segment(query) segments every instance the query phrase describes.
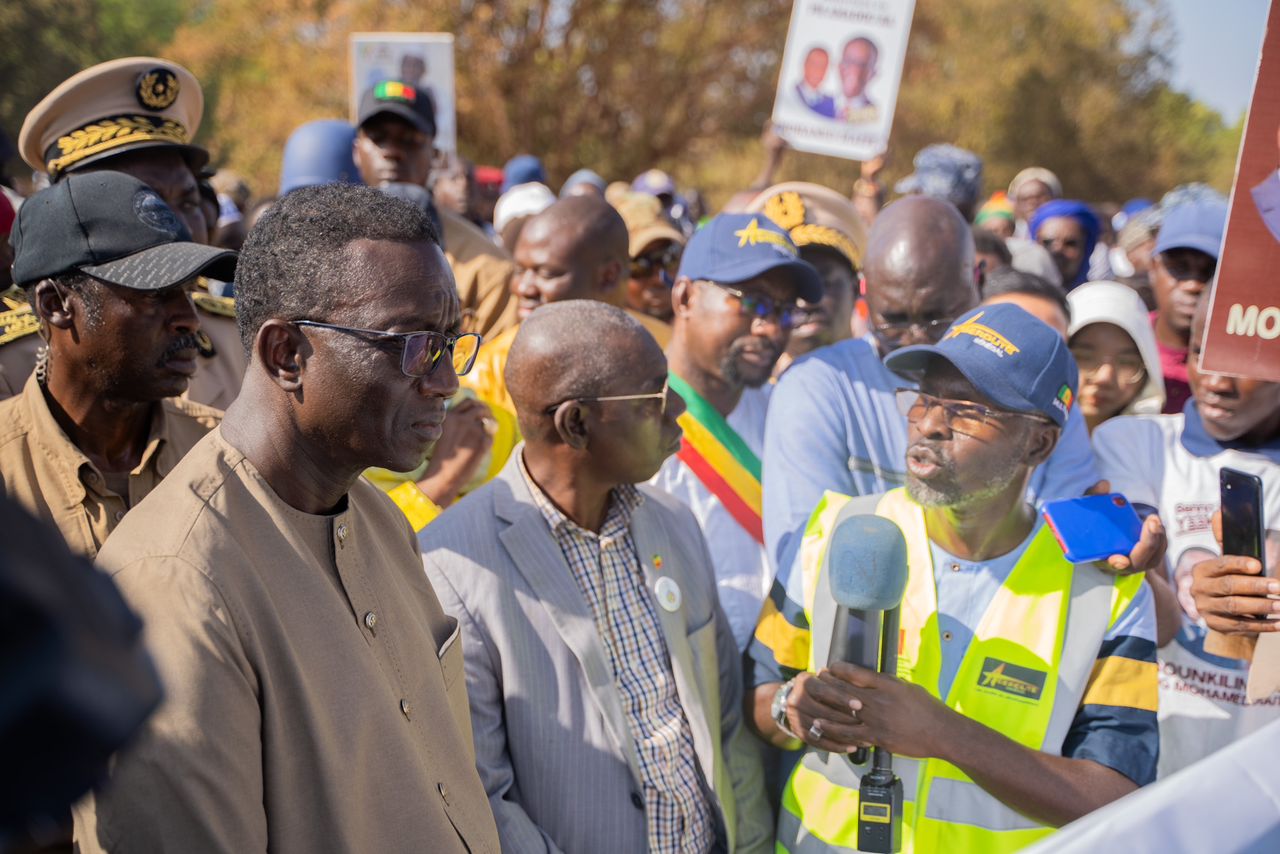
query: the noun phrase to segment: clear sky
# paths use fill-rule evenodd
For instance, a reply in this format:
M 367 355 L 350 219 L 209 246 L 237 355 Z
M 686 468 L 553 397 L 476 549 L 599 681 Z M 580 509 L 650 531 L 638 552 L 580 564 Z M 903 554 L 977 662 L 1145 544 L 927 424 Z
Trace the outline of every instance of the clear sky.
M 1268 0 L 1165 0 L 1172 15 L 1177 40 L 1172 53 L 1172 80 L 1174 87 L 1219 110 L 1228 124 L 1233 124 L 1247 107 L 1251 94 L 1268 7 Z

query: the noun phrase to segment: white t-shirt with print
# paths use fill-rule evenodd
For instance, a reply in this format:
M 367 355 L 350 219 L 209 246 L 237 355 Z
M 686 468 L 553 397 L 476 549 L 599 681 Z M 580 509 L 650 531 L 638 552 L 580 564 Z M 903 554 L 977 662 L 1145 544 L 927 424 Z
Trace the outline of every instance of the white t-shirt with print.
M 1161 778 L 1203 758 L 1280 717 L 1280 692 L 1253 705 L 1245 702 L 1248 668 L 1246 662 L 1211 655 L 1203 650 L 1206 632 L 1190 597 L 1191 568 L 1201 560 L 1218 556 L 1219 550 L 1211 530 L 1211 517 L 1219 507 L 1219 472 L 1224 466 L 1261 476 L 1264 488 L 1264 514 L 1269 568 L 1280 558 L 1280 445 L 1244 450 L 1225 447 L 1204 434 L 1192 402 L 1181 415 L 1116 417 L 1100 426 L 1093 435 L 1094 450 L 1101 475 L 1110 481 L 1112 491 L 1124 494 L 1132 503 L 1157 507 L 1168 536 L 1167 569 L 1182 608 L 1182 626 L 1175 640 L 1157 651 L 1160 671 L 1159 717 L 1161 732 L 1161 750 L 1158 773 Z

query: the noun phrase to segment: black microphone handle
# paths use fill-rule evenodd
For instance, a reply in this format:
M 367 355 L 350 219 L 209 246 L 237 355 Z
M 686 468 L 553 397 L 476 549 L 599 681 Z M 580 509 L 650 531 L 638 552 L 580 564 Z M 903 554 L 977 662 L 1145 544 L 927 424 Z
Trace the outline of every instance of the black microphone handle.
M 879 672 L 896 676 L 899 647 L 900 606 L 885 612 L 881 642 Z M 872 753 L 873 769 L 891 771 L 892 765 L 892 755 L 889 751 L 876 747 Z

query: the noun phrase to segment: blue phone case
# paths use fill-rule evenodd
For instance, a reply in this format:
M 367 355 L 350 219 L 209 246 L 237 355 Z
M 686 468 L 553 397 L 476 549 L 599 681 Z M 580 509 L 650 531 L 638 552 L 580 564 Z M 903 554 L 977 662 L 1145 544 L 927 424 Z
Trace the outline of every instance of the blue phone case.
M 1143 523 L 1124 495 L 1112 494 L 1049 502 L 1043 506 L 1043 516 L 1053 532 L 1067 559 L 1073 563 L 1082 563 L 1106 559 L 1112 555 L 1128 555 L 1139 540 Z

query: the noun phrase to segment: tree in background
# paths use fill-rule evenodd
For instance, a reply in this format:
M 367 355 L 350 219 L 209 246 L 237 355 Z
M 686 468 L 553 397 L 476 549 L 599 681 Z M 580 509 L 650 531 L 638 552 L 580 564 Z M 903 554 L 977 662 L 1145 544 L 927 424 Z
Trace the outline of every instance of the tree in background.
M 24 117 L 37 102 L 63 80 L 87 66 L 116 57 L 151 54 L 162 50 L 183 18 L 185 5 L 181 0 L 4 0 L 0 5 L 0 82 L 0 125 L 15 144 Z M 20 174 L 27 167 L 9 163 L 9 174 Z
M 361 31 L 434 31 L 455 33 L 460 147 L 476 161 L 499 163 L 522 150 L 542 155 L 554 180 L 586 164 L 610 178 L 630 178 L 652 165 L 667 168 L 684 184 L 700 186 L 718 203 L 755 177 L 762 155 L 757 138 L 771 107 L 792 3 L 785 0 L 663 0 L 653 3 L 585 0 L 204 0 L 190 9 L 162 54 L 189 66 L 205 84 L 208 102 L 202 138 L 218 163 L 244 173 L 262 195 L 275 190 L 283 142 L 297 125 L 314 118 L 348 116 L 348 34 Z M 1072 196 L 1099 200 L 1158 194 L 1178 183 L 1202 179 L 1225 191 L 1231 180 L 1241 127 L 1169 87 L 1161 0 L 918 0 L 886 179 L 910 172 L 912 154 L 929 143 L 949 140 L 986 158 L 988 191 L 1001 188 L 1018 169 L 1035 163 L 1056 170 Z M 109 11 L 153 6 L 164 31 L 176 0 L 58 0 L 97 21 L 46 12 L 49 0 L 7 0 L 0 12 L 0 34 L 26 58 L 0 60 L 29 71 L 34 63 L 46 90 L 77 66 L 138 50 L 82 36 L 96 27 L 136 33 L 138 13 L 111 25 Z M 780 175 L 849 189 L 859 165 L 838 159 L 791 153 Z M 0 117 L 15 134 L 23 112 L 44 92 L 28 86 L 0 101 Z M 59 62 L 57 73 L 34 61 L 42 50 Z M 19 20 L 27 37 L 9 38 L 8 20 Z

